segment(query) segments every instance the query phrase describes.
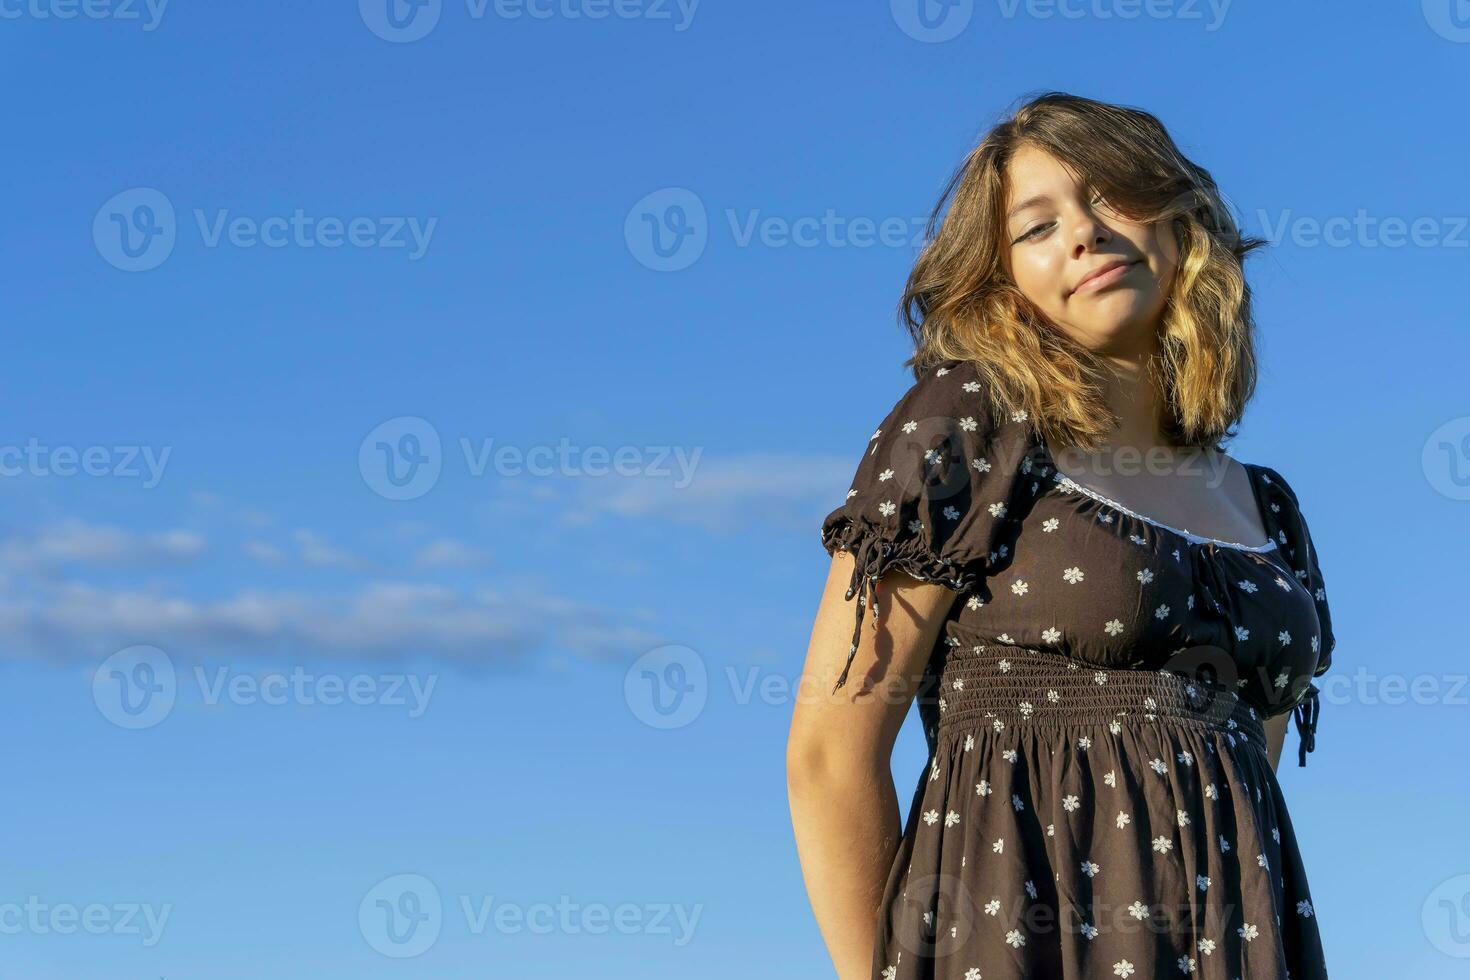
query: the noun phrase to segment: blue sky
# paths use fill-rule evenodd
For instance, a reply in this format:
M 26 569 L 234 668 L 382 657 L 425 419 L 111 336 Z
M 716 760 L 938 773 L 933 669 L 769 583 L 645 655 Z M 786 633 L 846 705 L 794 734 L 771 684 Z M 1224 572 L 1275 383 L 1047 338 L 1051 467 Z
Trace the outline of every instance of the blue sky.
M 53 978 L 460 977 L 830 976 L 791 843 L 782 765 L 787 718 L 826 562 L 816 529 L 842 497 L 868 435 L 909 382 L 893 313 L 922 217 L 973 138 L 1020 96 L 1051 88 L 1149 108 L 1217 179 L 1249 230 L 1274 240 L 1249 266 L 1260 330 L 1261 384 L 1232 453 L 1279 469 L 1300 493 L 1320 551 L 1339 638 L 1314 755 L 1298 770 L 1292 732 L 1281 771 L 1335 973 L 1461 976 L 1470 944 L 1470 853 L 1462 829 L 1468 686 L 1459 619 L 1470 495 L 1465 306 L 1470 11 L 1462 1 L 1366 5 L 1076 2 L 844 3 L 445 0 L 389 11 L 383 0 L 227 4 L 0 0 L 0 67 L 10 92 L 4 138 L 7 364 L 0 392 L 0 698 L 8 804 L 0 817 L 0 949 L 7 977 Z M 900 800 L 908 801 L 925 752 L 912 717 L 893 760 Z M 412 943 L 383 932 L 382 903 L 425 925 Z M 118 678 L 155 690 L 140 715 Z

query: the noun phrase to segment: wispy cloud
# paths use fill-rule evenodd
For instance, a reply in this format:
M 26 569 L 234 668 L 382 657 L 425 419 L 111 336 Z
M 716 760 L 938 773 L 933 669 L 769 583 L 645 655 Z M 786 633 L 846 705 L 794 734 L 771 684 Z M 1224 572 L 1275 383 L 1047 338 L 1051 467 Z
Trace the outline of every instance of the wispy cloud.
M 820 514 L 839 505 L 850 483 L 855 465 L 853 459 L 834 457 L 749 454 L 739 456 L 706 454 L 687 486 L 677 487 L 673 481 L 646 477 L 610 477 L 576 482 L 576 503 L 563 517 L 568 523 L 589 523 L 607 515 L 656 519 L 727 533 L 736 533 L 755 525 L 767 524 L 785 528 L 809 527 L 813 513 Z
M 151 644 L 181 658 L 227 656 L 274 658 L 379 658 L 426 657 L 453 661 L 467 667 L 512 665 L 539 652 L 560 650 L 598 659 L 625 657 L 668 641 L 627 621 L 625 614 L 525 588 L 511 590 L 465 589 L 416 582 L 378 581 L 342 593 L 316 594 L 295 590 L 242 590 L 220 599 L 198 599 L 157 591 L 100 588 L 76 582 L 52 587 L 40 582 L 22 590 L 14 580 L 0 580 L 0 654 L 63 661 L 98 658 L 132 644 Z
M 202 535 L 186 530 L 170 530 L 157 533 L 139 534 L 115 527 L 95 525 L 75 520 L 69 520 L 0 542 L 0 564 L 13 569 L 33 571 L 51 570 L 69 567 L 92 568 L 149 568 L 187 563 L 197 559 L 206 549 L 206 540 Z
M 425 569 L 470 568 L 482 566 L 490 560 L 489 553 L 466 543 L 450 539 L 438 539 L 420 548 L 413 558 L 416 568 Z

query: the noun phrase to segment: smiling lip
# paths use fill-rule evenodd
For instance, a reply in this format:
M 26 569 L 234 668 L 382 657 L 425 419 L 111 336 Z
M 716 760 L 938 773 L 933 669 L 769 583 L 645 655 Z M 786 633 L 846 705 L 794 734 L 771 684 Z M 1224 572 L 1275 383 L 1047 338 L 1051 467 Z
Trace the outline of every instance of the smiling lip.
M 1073 294 L 1096 291 L 1105 288 L 1121 279 L 1137 263 L 1117 261 L 1106 265 L 1088 276 L 1074 288 Z

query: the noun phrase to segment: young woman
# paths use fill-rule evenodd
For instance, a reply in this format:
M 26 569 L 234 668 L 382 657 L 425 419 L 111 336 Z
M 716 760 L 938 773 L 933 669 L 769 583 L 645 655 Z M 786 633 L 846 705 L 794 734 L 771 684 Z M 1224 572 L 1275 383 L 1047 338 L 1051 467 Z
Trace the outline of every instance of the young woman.
M 1255 387 L 1252 318 L 1242 259 L 1263 241 L 1240 237 L 1209 173 L 1184 157 L 1152 114 L 1049 92 L 991 131 L 957 171 L 937 206 L 901 306 L 915 341 L 914 384 L 875 428 L 845 501 L 824 520 L 821 543 L 834 556 L 805 664 L 802 688 L 789 733 L 788 785 L 799 854 L 814 911 L 841 978 L 988 980 L 1188 976 L 1217 980 L 1317 980 L 1328 976 L 1307 879 L 1275 772 L 1289 715 L 1297 717 L 1303 766 L 1314 741 L 1318 689 L 1311 682 L 1329 668 L 1334 642 L 1321 570 L 1298 497 L 1278 470 L 1223 453 Z M 896 733 L 915 698 L 930 751 L 902 829 L 889 765 Z

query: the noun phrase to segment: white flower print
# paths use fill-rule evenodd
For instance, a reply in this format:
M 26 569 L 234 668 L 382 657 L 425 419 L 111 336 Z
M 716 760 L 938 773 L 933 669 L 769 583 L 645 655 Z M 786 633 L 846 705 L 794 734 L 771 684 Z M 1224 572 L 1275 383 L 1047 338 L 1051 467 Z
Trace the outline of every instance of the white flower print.
M 973 417 L 968 416 L 959 420 L 960 427 L 963 431 L 972 432 L 976 430 L 977 424 Z
M 1139 920 L 1147 919 L 1149 915 L 1148 907 L 1141 901 L 1134 901 L 1128 908 L 1129 913 Z
M 998 519 L 1004 517 L 1007 511 L 1005 502 L 997 502 L 989 505 L 987 509 L 992 516 Z
M 981 387 L 978 382 L 970 381 L 961 386 L 966 393 L 975 393 L 980 391 Z
M 945 508 L 942 513 L 947 520 L 953 521 L 959 519 L 962 513 L 955 507 L 951 505 Z
M 1064 809 L 1068 812 L 1074 812 L 1079 808 L 1080 804 L 1079 798 L 1075 795 L 1070 794 L 1064 797 L 1063 802 Z
M 1289 680 L 1289 673 L 1287 670 L 1283 669 L 1277 676 L 1274 681 L 1274 686 L 1278 688 L 1284 688 Z
M 895 980 L 896 976 L 896 966 L 892 965 L 888 965 L 882 972 L 882 980 Z
M 908 528 L 911 534 L 917 535 L 923 531 L 923 523 L 919 520 L 915 519 L 910 521 L 908 524 Z
M 1193 610 L 1195 597 L 1192 593 L 1186 597 L 1186 606 L 1188 610 Z
M 1215 941 L 1207 938 L 1202 938 L 1197 942 L 1196 947 L 1198 951 L 1204 955 L 1209 955 L 1213 953 L 1217 945 Z
M 1164 775 L 1167 771 L 1167 765 L 1160 759 L 1156 757 L 1150 761 L 1149 765 L 1157 774 Z
M 1206 796 L 1211 799 L 1219 799 L 1219 792 L 1215 783 L 1212 782 L 1206 786 L 1205 792 Z
M 1011 666 L 1010 660 L 1002 659 L 997 663 L 997 667 L 1002 673 L 1009 672 Z
M 981 608 L 984 604 L 984 600 L 973 594 L 967 601 L 967 608 L 973 611 Z
M 1109 524 L 1113 522 L 1113 518 L 1111 514 L 1104 512 L 1100 512 L 1098 516 L 1098 520 L 1100 523 Z
M 1255 583 L 1249 580 L 1242 580 L 1238 583 L 1238 587 L 1243 591 L 1247 593 L 1254 593 L 1258 591 L 1258 588 Z
M 1114 964 L 1114 974 L 1120 977 L 1127 977 L 1135 972 L 1134 965 L 1129 961 L 1124 959 Z
M 1131 822 L 1131 818 L 1129 814 L 1123 811 L 1120 811 L 1117 816 L 1115 822 L 1117 828 L 1121 829 L 1125 827 Z
M 1155 610 L 1155 617 L 1161 620 L 1165 619 L 1169 616 L 1170 608 L 1167 604 L 1162 604 Z
M 1054 824 L 1048 824 L 1046 829 L 1046 833 L 1048 837 L 1054 837 L 1055 833 Z
M 1106 623 L 1104 629 L 1110 635 L 1115 636 L 1121 633 L 1124 628 L 1122 621 L 1115 618 Z
M 1250 633 L 1249 629 L 1243 626 L 1236 626 L 1234 630 L 1235 635 L 1238 640 L 1244 641 L 1248 639 Z
M 1052 517 L 1054 518 L 1049 518 L 1042 523 L 1042 530 L 1048 533 L 1055 531 L 1060 525 L 1059 519 Z
M 987 459 L 983 457 L 977 457 L 973 462 L 974 468 L 981 472 L 988 472 L 992 469 L 991 465 Z
M 1278 632 L 1277 640 L 1284 646 L 1291 644 L 1291 633 L 1284 629 Z
M 1282 576 L 1278 575 L 1274 581 L 1279 587 L 1285 591 L 1290 591 L 1290 584 Z
M 1007 761 L 1013 763 L 1017 761 L 1017 751 L 1013 749 L 1008 749 L 1003 751 L 1003 758 Z
M 1116 787 L 1116 771 L 1111 770 L 1104 775 L 1104 783 L 1110 787 Z
M 1043 641 L 1047 643 L 1056 643 L 1061 637 L 1061 633 L 1056 627 L 1050 627 L 1043 631 L 1042 636 Z
M 933 809 L 923 813 L 923 819 L 925 823 L 931 826 L 935 824 L 939 818 L 939 813 L 937 809 Z
M 1034 884 L 1030 879 L 1025 882 L 1025 889 L 1029 897 L 1033 899 L 1037 898 L 1037 891 Z
M 1107 674 L 1102 671 L 1096 671 L 1094 674 L 1094 682 L 1099 686 L 1106 684 L 1107 678 Z
M 1196 882 L 1197 886 L 1200 891 L 1206 891 L 1209 887 L 1211 883 L 1211 879 L 1207 876 L 1203 875 L 1196 875 Z
M 1178 826 L 1182 828 L 1190 823 L 1190 817 L 1187 811 L 1183 810 L 1176 810 L 1176 817 Z
M 974 745 L 974 738 L 973 734 L 967 734 L 964 745 L 964 750 L 968 751 L 973 749 Z
M 1296 907 L 1297 913 L 1303 917 L 1309 918 L 1314 915 L 1314 908 L 1309 900 L 1302 900 L 1297 903 Z
M 895 472 L 891 469 L 886 469 L 879 474 L 878 479 L 881 482 L 886 481 L 892 478 Z
M 1109 729 L 1111 734 L 1118 735 L 1121 731 L 1121 723 L 1115 720 L 1109 721 Z
M 917 428 L 917 423 L 914 421 L 908 421 L 902 425 L 902 431 L 907 434 L 912 434 Z
M 1153 849 L 1160 853 L 1167 853 L 1173 846 L 1172 840 L 1162 835 L 1152 840 Z
M 1147 544 L 1147 539 L 1136 534 L 1130 534 L 1130 540 L 1134 543 L 1141 546 Z
M 1018 708 L 1023 717 L 1029 718 L 1033 711 L 1033 706 L 1030 702 L 1024 701 L 1019 703 Z
M 994 898 L 984 905 L 984 911 L 991 916 L 997 916 L 1002 904 L 998 899 Z
M 1060 694 L 1054 689 L 1049 689 L 1046 693 L 1047 700 L 1051 703 L 1056 704 L 1060 699 Z
M 1176 757 L 1180 763 L 1187 766 L 1189 765 L 1193 765 L 1194 759 L 1191 753 L 1186 749 L 1178 753 Z
M 1146 568 L 1141 570 L 1137 573 L 1137 577 L 1140 583 L 1147 584 L 1152 581 L 1154 577 L 1153 572 L 1149 569 Z
M 1088 923 L 1084 923 L 1080 926 L 1080 930 L 1084 937 L 1090 940 L 1094 938 L 1099 934 L 1099 930 L 1094 926 Z
M 1157 703 L 1155 698 L 1151 696 L 1146 696 L 1143 703 L 1146 709 L 1153 711 L 1157 708 Z
M 1315 654 L 1320 652 L 1320 647 L 1321 635 L 1314 635 L 1311 641 L 1310 646 L 1311 652 Z
M 998 642 L 1008 645 L 1014 645 L 1014 640 L 1006 633 L 1001 633 L 996 638 Z
M 993 853 L 1003 853 L 1004 843 L 1004 839 L 1000 838 L 995 841 L 992 846 Z
M 1022 408 L 1011 413 L 1012 420 L 1018 422 L 1023 422 L 1027 420 L 1029 416 L 1026 409 Z
M 1196 962 L 1193 958 L 1186 956 L 1182 956 L 1177 960 L 1180 971 L 1184 973 L 1193 973 L 1195 970 Z
M 982 980 L 980 969 L 973 967 L 965 971 L 964 980 Z
M 1024 802 L 1018 794 L 1012 794 L 1012 804 L 1015 811 L 1019 812 L 1025 809 Z
M 1080 866 L 1081 872 L 1090 878 L 1095 876 L 1100 870 L 1099 866 L 1095 863 L 1089 860 L 1083 860 Z
M 1271 832 L 1274 841 L 1279 844 L 1280 842 L 1280 834 L 1279 827 L 1273 826 Z
M 1219 844 L 1222 853 L 1230 851 L 1230 845 L 1227 839 L 1223 835 L 1219 835 Z
M 1018 595 L 1024 595 L 1029 589 L 1028 583 L 1019 579 L 1011 584 L 1011 590 Z
M 891 516 L 896 512 L 897 508 L 895 504 L 891 501 L 885 501 L 879 505 L 879 512 L 883 517 Z
M 1075 584 L 1084 580 L 1084 574 L 1079 567 L 1073 566 L 1064 570 L 1063 575 L 1064 580 L 1071 584 Z
M 946 813 L 945 820 L 945 824 L 946 828 L 954 826 L 960 822 L 960 814 L 955 811 L 951 810 Z
M 931 449 L 926 452 L 924 458 L 926 463 L 933 464 L 939 463 L 942 459 L 941 453 L 936 449 Z
M 1024 945 L 1026 941 L 1024 936 L 1018 929 L 1013 929 L 1008 931 L 1005 938 L 1007 943 L 1013 947 L 1018 948 Z
M 1237 933 L 1248 942 L 1253 940 L 1258 937 L 1259 933 L 1258 927 L 1250 923 L 1246 923 L 1237 929 Z
M 1086 736 L 1080 736 L 1077 743 L 1079 750 L 1086 750 L 1091 748 L 1092 742 L 1090 738 Z
M 1259 853 L 1257 857 L 1258 865 L 1259 866 L 1264 869 L 1269 869 L 1269 865 L 1267 857 L 1264 853 Z

